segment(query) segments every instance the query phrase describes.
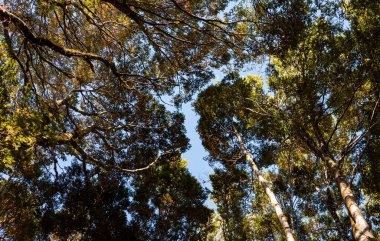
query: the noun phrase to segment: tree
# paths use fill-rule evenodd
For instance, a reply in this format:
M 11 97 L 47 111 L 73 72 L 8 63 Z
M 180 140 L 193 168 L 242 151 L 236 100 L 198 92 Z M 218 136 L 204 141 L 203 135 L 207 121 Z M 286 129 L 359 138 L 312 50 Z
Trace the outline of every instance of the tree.
M 283 117 L 292 128 L 291 133 L 297 136 L 298 140 L 316 156 L 323 161 L 335 181 L 348 212 L 353 222 L 353 232 L 356 240 L 369 240 L 374 239 L 371 229 L 354 198 L 354 194 L 351 190 L 344 173 L 345 168 L 349 168 L 362 151 L 363 147 L 360 143 L 375 124 L 374 119 L 378 113 L 377 107 L 378 95 L 373 91 L 371 80 L 363 75 L 361 60 L 357 58 L 356 50 L 352 48 L 352 38 L 338 35 L 339 27 L 320 18 L 314 27 L 310 29 L 309 37 L 299 44 L 299 49 L 290 52 L 286 58 L 282 58 L 281 62 L 273 63 L 275 67 L 270 84 L 276 95 L 284 95 L 284 102 L 280 108 L 283 112 Z M 369 113 L 360 109 L 370 109 Z M 312 53 L 305 56 L 305 52 Z M 349 36 L 350 32 L 344 33 Z
M 270 182 L 262 175 L 248 148 L 246 143 L 251 144 L 255 139 L 255 126 L 259 125 L 260 120 L 250 121 L 254 118 L 246 119 L 245 114 L 250 108 L 252 104 L 247 104 L 252 98 L 259 103 L 264 100 L 264 93 L 261 91 L 262 85 L 257 78 L 240 79 L 234 85 L 228 84 L 228 76 L 222 83 L 216 86 L 212 86 L 200 94 L 198 99 L 195 104 L 195 108 L 200 117 L 198 128 L 203 144 L 210 154 L 210 157 L 216 161 L 220 161 L 224 165 L 232 164 L 240 159 L 246 160 L 250 165 L 275 210 L 278 219 L 282 226 L 282 228 L 287 240 L 294 240 L 293 231 L 278 200 L 272 190 Z M 232 79 L 234 74 L 231 74 Z
M 184 136 L 183 116 L 176 112 L 170 113 L 159 103 L 162 95 L 170 95 L 177 105 L 190 98 L 192 94 L 212 78 L 211 68 L 228 63 L 232 51 L 241 52 L 243 37 L 233 29 L 240 23 L 234 19 L 217 18 L 226 7 L 229 1 L 219 1 L 209 5 L 206 1 L 185 2 L 181 1 L 53 1 L 28 1 L 10 0 L 0 6 L 1 34 L 1 125 L 1 138 L 7 141 L 0 143 L 1 171 L 1 189 L 6 195 L 0 197 L 3 207 L 1 228 L 7 238 L 22 239 L 13 233 L 29 233 L 29 238 L 53 236 L 64 239 L 71 238 L 97 239 L 97 234 L 103 230 L 101 226 L 108 227 L 101 218 L 111 213 L 109 222 L 120 220 L 114 228 L 109 228 L 109 240 L 130 231 L 141 238 L 142 233 L 152 239 L 162 236 L 170 227 L 170 238 L 196 236 L 210 213 L 203 205 L 206 196 L 197 182 L 184 170 L 170 169 L 179 181 L 186 181 L 186 188 L 193 189 L 191 193 L 182 194 L 184 186 L 173 186 L 179 193 L 177 199 L 184 197 L 183 203 L 168 207 L 167 214 L 145 216 L 136 214 L 130 224 L 120 221 L 125 219 L 125 206 L 121 205 L 113 209 L 108 207 L 110 202 L 118 202 L 120 197 L 114 197 L 110 200 L 95 191 L 101 189 L 105 191 L 118 185 L 129 190 L 121 200 L 137 198 L 129 195 L 147 180 L 156 178 L 152 185 L 158 190 L 169 174 L 159 175 L 148 171 L 164 165 L 180 165 L 179 155 L 188 148 L 188 139 Z M 8 214 L 25 215 L 25 219 L 33 221 L 31 231 L 26 231 L 13 219 L 2 220 Z M 13 207 L 9 201 L 18 188 L 23 200 L 32 208 L 27 212 L 15 203 Z M 148 204 L 153 199 L 162 200 L 161 193 L 152 193 L 146 196 Z M 188 209 L 192 206 L 198 207 L 200 213 L 194 217 Z M 49 204 L 49 210 L 43 210 L 48 200 L 58 198 L 57 204 Z M 189 225 L 183 228 L 172 220 L 178 218 Z M 99 199 L 94 207 L 86 203 L 95 197 Z M 77 198 L 83 205 L 78 207 L 69 197 Z M 53 224 L 41 231 L 42 222 Z M 172 221 L 173 227 L 164 226 L 165 221 Z M 68 190 L 56 190 L 66 185 L 71 186 Z M 78 183 L 70 183 L 67 176 L 73 178 Z M 66 205 L 60 213 L 59 205 Z M 128 182 L 120 177 L 123 172 Z M 140 223 L 149 223 L 149 229 Z M 15 223 L 16 231 L 9 229 Z M 78 213 L 78 217 L 73 217 L 71 213 Z M 164 204 L 154 203 L 160 208 Z M 153 233 L 156 226 L 159 233 Z M 135 186 L 128 186 L 131 181 Z
M 380 5 L 379 1 L 269 0 L 234 1 L 132 0 L 31 0 L 5 0 L 0 7 L 0 235 L 8 240 L 119 240 L 283 240 L 375 240 L 380 229 L 379 147 L 380 93 L 379 74 Z M 214 214 L 203 204 L 208 193 L 189 173 L 180 155 L 190 147 L 179 106 L 189 100 L 213 78 L 212 70 L 225 68 L 231 73 L 221 82 L 202 91 L 194 107 L 200 115 L 198 131 L 209 154 L 208 159 L 216 172 L 210 176 L 213 187 L 210 195 L 218 207 Z M 263 79 L 252 76 L 240 78 L 236 72 L 252 63 L 265 65 L 267 72 Z M 170 113 L 163 104 L 167 98 L 178 108 Z
M 188 163 L 184 160 L 178 160 L 179 156 L 174 156 L 171 160 L 156 168 L 151 169 L 149 175 L 142 173 L 138 175 L 132 183 L 134 194 L 133 201 L 131 204 L 130 211 L 133 218 L 132 227 L 139 230 L 139 240 L 201 240 L 207 231 L 207 227 L 211 214 L 211 210 L 203 205 L 204 202 L 207 197 L 207 193 L 190 173 L 186 168 Z
M 11 179 L 4 185 L 7 189 L 0 198 L 1 205 L 0 213 L 2 218 L 0 223 L 3 237 L 13 240 L 71 240 L 75 238 L 82 240 L 200 240 L 204 232 L 207 233 L 207 223 L 210 217 L 211 211 L 203 204 L 207 196 L 205 191 L 196 180 L 186 169 L 186 162 L 177 160 L 178 155 L 162 165 L 152 168 L 149 173 L 141 173 L 136 176 L 127 176 L 116 172 L 105 172 L 97 167 L 85 166 L 79 162 L 75 162 L 64 170 L 54 181 L 51 174 L 47 173 L 36 180 Z
M 1 230 L 7 238 L 18 240 L 42 238 L 99 240 L 99 233 L 104 232 L 104 239 L 113 240 L 118 238 L 152 240 L 166 237 L 171 240 L 186 239 L 197 239 L 211 212 L 203 205 L 206 195 L 195 179 L 180 164 L 179 155 L 188 148 L 188 141 L 184 134 L 183 117 L 180 113 L 169 113 L 158 100 L 162 94 L 173 94 L 175 88 L 179 88 L 177 103 L 185 100 L 212 77 L 208 64 L 214 57 L 213 66 L 219 65 L 223 60 L 216 60 L 232 46 L 230 29 L 237 23 L 227 23 L 215 17 L 226 3 L 211 5 L 200 2 L 190 4 L 172 1 L 131 3 L 115 1 L 7 1 L 0 8 L 0 16 L 2 23 L 1 46 L 2 50 L 1 67 L 1 138 L 6 141 L 1 143 L 1 210 Z M 155 187 L 161 193 L 149 192 L 140 202 L 142 189 Z M 148 214 L 139 207 L 147 204 L 152 213 Z M 109 190 L 119 186 L 120 193 L 109 194 Z M 178 185 L 166 186 L 175 178 Z M 11 203 L 15 196 L 21 203 Z M 164 173 L 148 169 L 165 169 Z M 126 209 L 133 218 L 129 221 Z M 157 210 L 163 211 L 157 216 Z
M 247 163 L 239 163 L 232 166 L 221 168 L 214 168 L 215 173 L 210 176 L 212 184 L 213 190 L 211 195 L 212 199 L 217 205 L 216 222 L 219 231 L 214 236 L 216 240 L 279 240 L 283 239 L 282 228 L 261 184 L 257 181 Z
M 165 94 L 173 94 L 176 88 L 179 92 L 175 99 L 178 104 L 187 99 L 213 76 L 209 67 L 216 67 L 224 63 L 219 56 L 228 54 L 232 49 L 239 50 L 242 38 L 239 33 L 232 31 L 240 21 L 218 19 L 217 14 L 224 9 L 228 2 L 223 1 L 210 5 L 200 1 L 189 3 L 172 1 L 144 2 L 106 1 L 79 1 L 33 1 L 29 3 L 22 1 L 6 1 L 0 8 L 4 43 L 7 47 L 10 57 L 16 64 L 19 85 L 23 88 L 14 104 L 27 106 L 29 112 L 38 113 L 43 126 L 51 126 L 49 134 L 43 133 L 35 139 L 35 144 L 42 146 L 64 146 L 68 149 L 74 149 L 76 153 L 94 164 L 116 168 L 103 160 L 111 156 L 116 160 L 122 151 L 116 153 L 115 149 L 127 149 L 119 143 L 126 134 L 141 128 L 157 128 L 150 122 L 158 119 L 153 115 L 151 120 L 148 116 L 142 117 L 136 113 L 155 107 L 149 105 L 151 100 Z M 108 157 L 97 157 L 87 151 L 93 145 L 98 146 Z M 153 155 L 152 163 L 162 154 L 170 150 L 160 150 Z
M 252 31 L 264 48 L 264 54 L 271 59 L 268 73 L 270 93 L 278 101 L 262 108 L 270 110 L 270 106 L 277 106 L 270 113 L 286 125 L 279 135 L 294 137 L 296 144 L 323 162 L 329 176 L 335 183 L 352 222 L 354 239 L 359 240 L 371 240 L 375 239 L 372 229 L 360 207 L 360 181 L 354 186 L 353 179 L 360 180 L 363 176 L 357 173 L 357 167 L 368 163 L 363 157 L 369 143 L 370 134 L 378 124 L 378 110 L 379 94 L 377 77 L 378 73 L 378 45 L 375 40 L 378 35 L 377 29 L 379 23 L 376 19 L 380 4 L 372 2 L 365 4 L 354 1 L 336 1 L 332 2 L 318 1 L 271 1 L 265 4 L 260 1 L 252 1 L 252 8 L 248 10 L 248 15 L 256 18 L 258 22 L 266 24 L 252 24 Z M 256 112 L 261 109 L 256 107 L 252 112 Z M 291 20 L 293 24 L 284 24 Z M 267 141 L 272 137 L 266 137 Z
M 220 235 L 222 240 L 248 240 L 248 232 L 245 219 L 247 212 L 246 205 L 246 198 L 248 189 L 247 184 L 248 175 L 239 169 L 233 167 L 226 171 L 219 169 L 215 169 L 215 173 L 210 176 L 213 189 L 211 196 L 215 204 L 216 202 L 220 225 L 219 229 Z

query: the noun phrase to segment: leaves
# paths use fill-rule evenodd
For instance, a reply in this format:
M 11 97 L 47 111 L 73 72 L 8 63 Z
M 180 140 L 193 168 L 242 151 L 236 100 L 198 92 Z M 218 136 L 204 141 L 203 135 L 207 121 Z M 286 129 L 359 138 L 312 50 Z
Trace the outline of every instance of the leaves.
M 278 206 L 288 219 L 289 227 L 298 240 L 329 240 L 369 239 L 379 231 L 378 141 L 380 93 L 379 76 L 379 1 L 314 1 L 310 0 L 272 1 L 184 1 L 38 0 L 34 1 L 8 0 L 0 8 L 0 234 L 8 240 L 100 240 L 184 240 L 285 240 L 283 218 L 278 219 Z M 187 162 L 180 157 L 189 147 L 180 106 L 194 97 L 200 93 L 193 106 L 200 116 L 198 131 L 209 155 L 207 159 L 216 171 L 210 177 L 213 187 L 210 194 L 218 209 L 214 212 L 204 205 L 208 193 L 187 170 Z M 263 76 L 239 76 L 246 67 L 267 69 Z M 208 85 L 215 69 L 230 73 L 218 84 Z M 163 99 L 169 99 L 176 109 L 169 112 Z M 267 193 L 276 194 L 277 204 Z

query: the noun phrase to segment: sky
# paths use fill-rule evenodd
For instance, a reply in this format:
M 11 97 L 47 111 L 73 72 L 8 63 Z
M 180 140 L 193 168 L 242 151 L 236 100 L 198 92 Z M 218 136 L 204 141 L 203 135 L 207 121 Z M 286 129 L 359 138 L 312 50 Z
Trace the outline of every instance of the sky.
M 190 103 L 186 103 L 182 108 L 182 112 L 185 116 L 185 127 L 187 132 L 187 136 L 190 140 L 191 148 L 186 152 L 182 156 L 182 158 L 188 161 L 188 168 L 191 174 L 198 179 L 202 186 L 207 188 L 211 190 L 211 184 L 208 176 L 212 173 L 212 169 L 209 165 L 204 159 L 207 155 L 206 151 L 203 147 L 199 135 L 196 130 L 196 128 L 199 117 L 194 111 L 194 110 Z M 209 198 L 205 204 L 211 208 L 216 209 L 215 205 Z
M 203 148 L 201 140 L 199 135 L 196 130 L 199 117 L 195 112 L 192 106 L 193 101 L 187 103 L 182 106 L 181 111 L 185 116 L 185 125 L 187 137 L 190 139 L 191 148 L 186 152 L 182 156 L 183 159 L 187 160 L 188 164 L 188 168 L 190 172 L 194 177 L 198 179 L 202 186 L 207 188 L 211 190 L 211 184 L 209 179 L 209 175 L 213 173 L 212 169 L 209 165 L 204 159 L 207 155 L 207 151 Z M 265 70 L 263 65 L 257 65 L 253 68 L 248 68 L 248 70 L 240 72 L 240 76 L 243 77 L 249 75 L 256 75 L 265 76 Z M 214 73 L 215 77 L 211 84 L 217 83 L 217 82 L 222 80 L 225 74 L 220 71 L 215 70 Z M 205 204 L 211 208 L 216 208 L 215 204 L 214 204 L 209 198 Z
M 208 181 L 208 177 L 211 172 L 212 174 L 212 169 L 204 159 L 207 155 L 206 151 L 203 147 L 199 135 L 196 130 L 197 123 L 200 117 L 195 113 L 191 103 L 187 103 L 182 107 L 182 111 L 185 115 L 185 124 L 187 135 L 190 140 L 191 147 L 188 151 L 183 154 L 182 158 L 188 160 L 188 167 L 190 172 L 204 185 L 203 181 Z

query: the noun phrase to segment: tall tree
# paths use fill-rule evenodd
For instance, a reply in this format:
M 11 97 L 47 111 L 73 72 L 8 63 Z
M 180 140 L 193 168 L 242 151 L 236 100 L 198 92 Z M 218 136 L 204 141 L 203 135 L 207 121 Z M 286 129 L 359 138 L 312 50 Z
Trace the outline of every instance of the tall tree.
M 18 103 L 27 106 L 33 112 L 40 113 L 43 125 L 52 127 L 50 135 L 44 135 L 36 139 L 37 145 L 57 144 L 67 146 L 76 150 L 77 154 L 100 165 L 109 165 L 102 160 L 97 160 L 88 152 L 89 142 L 100 143 L 107 146 L 101 149 L 117 160 L 115 149 L 126 149 L 116 139 L 141 127 L 151 129 L 154 125 L 147 115 L 142 119 L 133 114 L 152 108 L 146 105 L 154 95 L 158 97 L 164 94 L 173 94 L 175 89 L 179 90 L 176 101 L 185 100 L 195 91 L 212 77 L 210 66 L 215 67 L 222 63 L 218 57 L 234 49 L 238 52 L 240 35 L 232 31 L 239 21 L 218 19 L 217 14 L 226 7 L 227 2 L 223 1 L 210 5 L 201 1 L 193 2 L 159 1 L 153 3 L 149 1 L 138 2 L 112 1 L 5 1 L 0 8 L 0 15 L 2 22 L 2 35 L 10 56 L 15 61 L 19 75 L 19 82 L 23 89 L 18 96 Z M 159 156 L 157 152 L 152 161 Z
M 344 173 L 345 168 L 349 169 L 355 159 L 360 157 L 363 147 L 360 143 L 376 123 L 375 119 L 379 112 L 377 107 L 379 98 L 373 88 L 371 79 L 366 77 L 356 50 L 351 48 L 353 39 L 348 31 L 344 34 L 349 36 L 336 36 L 340 31 L 338 27 L 320 18 L 314 27 L 310 29 L 309 36 L 305 41 L 301 42 L 297 50 L 290 51 L 286 58 L 281 58 L 280 62 L 273 62 L 274 70 L 269 83 L 275 94 L 284 96 L 283 102 L 280 108 L 291 129 L 291 133 L 297 136 L 300 142 L 323 161 L 335 181 L 347 210 L 353 222 L 353 232 L 356 240 L 368 240 L 375 239 L 370 226 L 360 209 Z M 362 111 L 369 108 L 370 112 Z
M 296 143 L 316 157 L 322 160 L 329 176 L 333 179 L 352 222 L 353 232 L 355 240 L 375 240 L 372 228 L 360 207 L 360 182 L 355 183 L 349 180 L 359 180 L 364 176 L 356 175 L 357 167 L 367 163 L 363 157 L 369 141 L 370 134 L 378 124 L 378 112 L 379 94 L 377 77 L 379 60 L 377 40 L 379 24 L 378 18 L 379 2 L 360 3 L 356 1 L 296 1 L 271 1 L 267 3 L 252 0 L 252 7 L 247 15 L 256 17 L 257 21 L 265 24 L 253 24 L 252 29 L 257 40 L 261 40 L 265 55 L 271 59 L 269 70 L 269 87 L 272 95 L 278 99 L 276 110 L 272 110 L 286 125 L 282 132 L 289 136 L 294 136 Z M 292 21 L 289 25 L 283 24 Z
M 264 93 L 261 91 L 262 85 L 258 79 L 253 77 L 239 80 L 233 86 L 227 82 L 228 76 L 222 83 L 216 86 L 212 86 L 200 94 L 198 99 L 195 104 L 195 108 L 200 117 L 198 128 L 200 134 L 204 145 L 209 152 L 211 157 L 225 165 L 232 164 L 240 159 L 246 160 L 250 165 L 271 203 L 279 221 L 281 223 L 284 234 L 287 240 L 294 240 L 293 231 L 283 210 L 271 187 L 271 183 L 264 177 L 259 169 L 257 164 L 253 157 L 248 145 L 254 144 L 255 139 L 255 126 L 260 124 L 259 118 L 254 124 L 251 120 L 246 119 L 245 113 L 250 109 L 249 101 L 253 98 L 258 102 L 264 101 Z M 230 77 L 234 77 L 232 73 Z
M 1 138 L 6 141 L 0 143 L 1 170 L 2 210 L 1 226 L 9 238 L 24 240 L 25 236 L 15 236 L 16 232 L 27 233 L 12 215 L 23 215 L 33 229 L 28 238 L 32 239 L 41 233 L 39 227 L 41 218 L 55 225 L 44 230 L 61 238 L 80 237 L 91 240 L 96 238 L 102 224 L 101 218 L 110 212 L 116 220 L 126 219 L 122 214 L 125 207 L 108 208 L 110 202 L 118 202 L 120 197 L 109 200 L 104 196 L 97 196 L 94 190 L 110 188 L 115 181 L 128 190 L 125 199 L 139 197 L 128 195 L 143 185 L 144 180 L 155 179 L 151 185 L 157 189 L 162 188 L 168 176 L 150 173 L 148 169 L 155 169 L 167 162 L 180 163 L 179 155 L 188 148 L 188 141 L 184 134 L 183 117 L 180 113 L 169 113 L 159 102 L 162 95 L 170 95 L 177 105 L 186 100 L 212 77 L 211 67 L 217 67 L 228 62 L 232 52 L 242 51 L 243 36 L 234 30 L 239 23 L 238 19 L 219 18 L 229 1 L 218 1 L 210 4 L 206 1 L 82 1 L 36 1 L 6 0 L 0 7 L 1 33 L 1 73 Z M 166 208 L 165 212 L 156 217 L 154 207 L 151 216 L 136 215 L 133 221 L 140 224 L 134 227 L 152 239 L 163 238 L 165 233 L 171 238 L 196 236 L 209 215 L 208 209 L 203 206 L 205 195 L 202 188 L 185 170 L 172 168 L 172 175 L 179 179 L 172 189 L 178 189 L 172 203 L 167 207 L 159 202 L 166 193 L 151 192 L 145 197 L 148 207 L 155 198 L 155 205 Z M 66 182 L 71 188 L 67 190 L 51 191 L 45 196 L 40 195 L 45 189 L 38 182 L 45 178 L 48 186 L 63 186 L 66 175 L 72 177 L 77 183 Z M 50 216 L 33 211 L 43 209 L 47 200 L 62 197 L 57 203 L 67 205 L 60 214 L 54 204 Z M 25 203 L 11 205 L 12 195 L 17 194 L 17 187 L 30 208 L 28 212 L 21 207 Z M 109 228 L 111 240 L 120 232 L 132 231 L 120 221 L 119 230 Z M 100 208 L 86 205 L 91 198 L 100 198 L 96 203 Z M 73 197 L 83 202 L 83 207 L 77 206 L 67 198 Z M 186 182 L 186 188 L 194 190 L 190 193 L 183 193 L 182 180 Z M 173 221 L 176 217 L 189 226 L 183 227 Z M 129 179 L 124 183 L 117 174 L 124 173 Z M 193 206 L 201 210 L 198 216 L 194 210 L 183 211 Z M 73 160 L 82 162 L 82 165 L 72 165 Z M 69 215 L 78 211 L 78 219 Z M 164 223 L 168 220 L 174 223 L 169 227 Z M 77 227 L 70 226 L 70 220 L 76 223 Z M 54 221 L 63 216 L 62 223 Z M 84 189 L 89 193 L 80 195 Z M 153 232 L 156 227 L 159 234 Z M 128 186 L 132 181 L 135 186 Z

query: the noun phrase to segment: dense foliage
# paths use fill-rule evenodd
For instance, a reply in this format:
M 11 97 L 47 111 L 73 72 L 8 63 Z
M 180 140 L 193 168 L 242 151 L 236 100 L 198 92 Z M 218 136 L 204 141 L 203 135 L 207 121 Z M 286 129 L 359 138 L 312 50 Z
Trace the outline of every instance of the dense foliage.
M 377 240 L 380 232 L 380 45 L 380 2 L 371 0 L 267 0 L 232 1 L 174 0 L 30 0 L 3 0 L 0 8 L 0 240 L 288 240 Z M 209 193 L 187 169 L 187 162 L 180 157 L 190 147 L 180 106 L 198 95 L 193 107 L 199 115 L 198 131 L 208 155 L 207 159 L 215 171 L 210 176 L 212 187 L 210 198 L 216 205 L 215 211 L 204 205 Z M 239 76 L 243 69 L 259 66 L 267 70 L 262 76 Z M 210 85 L 215 68 L 228 73 L 220 82 Z M 174 106 L 169 112 L 167 100 Z

